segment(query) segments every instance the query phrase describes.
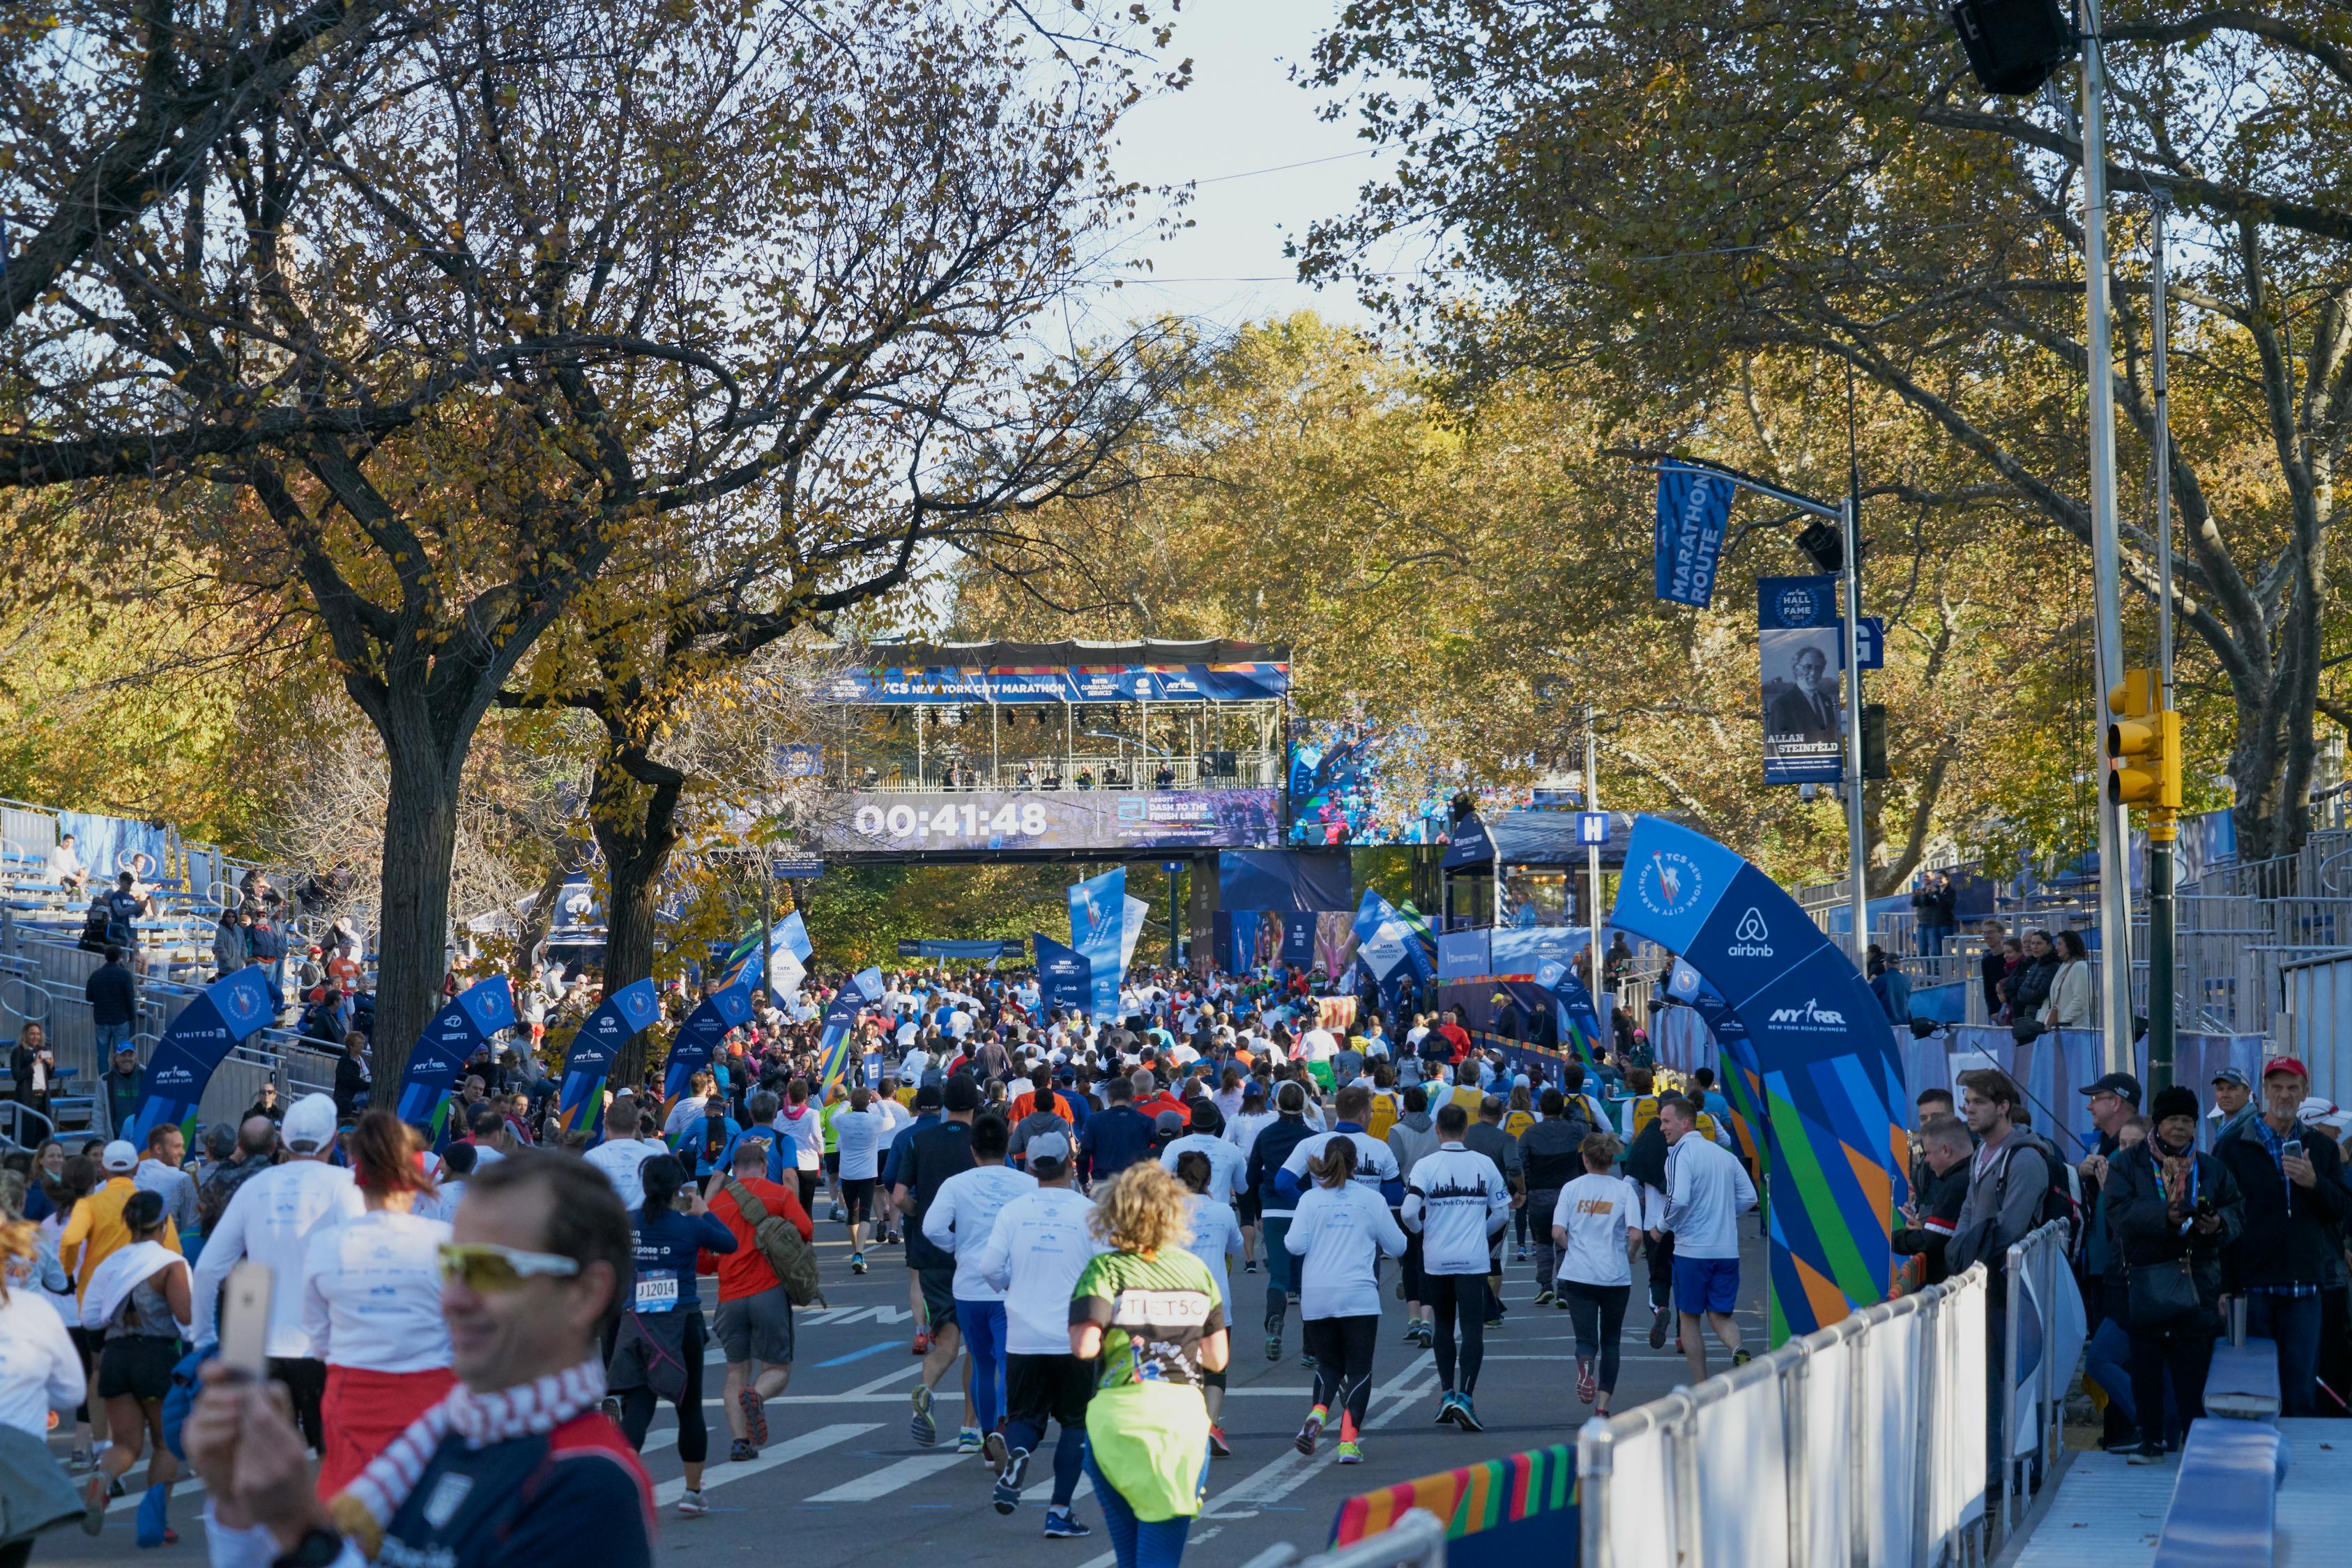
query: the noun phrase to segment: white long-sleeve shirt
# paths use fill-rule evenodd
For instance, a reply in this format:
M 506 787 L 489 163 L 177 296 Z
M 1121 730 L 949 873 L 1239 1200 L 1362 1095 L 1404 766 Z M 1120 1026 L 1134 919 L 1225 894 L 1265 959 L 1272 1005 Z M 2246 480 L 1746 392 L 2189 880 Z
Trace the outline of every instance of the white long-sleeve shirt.
M 167 1213 L 183 1236 L 197 1229 L 198 1218 L 197 1193 L 194 1179 L 184 1170 L 152 1157 L 142 1159 L 133 1175 L 134 1186 L 139 1190 L 155 1192 L 164 1198 Z
M 1292 1217 L 1285 1244 L 1302 1260 L 1297 1269 L 1302 1320 L 1378 1315 L 1381 1306 L 1376 1270 L 1379 1256 L 1401 1257 L 1407 1239 L 1378 1191 L 1352 1181 L 1336 1189 L 1317 1185 L 1303 1195 Z
M 1000 1164 L 977 1166 L 952 1176 L 940 1186 L 922 1220 L 923 1234 L 935 1246 L 957 1257 L 951 1292 L 957 1301 L 996 1301 L 1003 1300 L 1003 1291 L 982 1275 L 975 1265 L 992 1237 L 996 1219 L 1006 1205 L 1024 1194 L 1038 1190 L 1035 1176 Z
M 1693 1132 L 1677 1140 L 1668 1150 L 1669 1203 L 1665 1228 L 1674 1233 L 1676 1257 L 1737 1260 L 1739 1252 L 1736 1221 L 1739 1214 L 1755 1206 L 1758 1193 L 1737 1157 Z
M 232 1266 L 245 1257 L 271 1266 L 275 1276 L 266 1354 L 282 1358 L 308 1358 L 315 1356 L 303 1320 L 308 1244 L 314 1231 L 363 1215 L 364 1203 L 349 1170 L 310 1159 L 297 1159 L 256 1176 L 237 1189 L 204 1248 L 194 1274 L 194 1338 L 199 1344 L 216 1340 L 217 1297 Z
M 1093 1201 L 1069 1188 L 1041 1186 L 1005 1204 L 973 1266 L 982 1277 L 1003 1291 L 1007 1321 L 1005 1352 L 1013 1354 L 1068 1354 L 1070 1292 L 1088 1260 L 1108 1249 L 1093 1236 L 1088 1221 Z
M 656 1155 L 671 1152 L 659 1139 L 633 1138 L 607 1140 L 584 1153 L 586 1162 L 604 1175 L 621 1197 L 625 1209 L 634 1212 L 643 1207 L 642 1167 L 645 1161 Z
M 307 1247 L 303 1287 L 303 1322 L 315 1355 L 331 1364 L 385 1373 L 406 1373 L 446 1367 L 451 1364 L 451 1343 L 442 1311 L 437 1250 L 452 1233 L 447 1223 L 410 1214 L 377 1212 L 314 1232 Z
M 1280 1169 L 1292 1174 L 1303 1192 L 1314 1184 L 1307 1168 L 1310 1161 L 1320 1156 L 1325 1146 L 1335 1138 L 1350 1137 L 1357 1146 L 1358 1159 L 1352 1180 L 1379 1197 L 1382 1183 L 1402 1181 L 1395 1155 L 1385 1141 L 1361 1130 L 1345 1134 L 1330 1131 L 1314 1133 L 1296 1145 Z M 1309 1124 L 1316 1123 L 1310 1106 Z
M 0 1302 L 0 1424 L 46 1441 L 48 1412 L 70 1413 L 82 1400 L 86 1390 L 79 1354 L 58 1312 L 34 1289 L 19 1285 Z
M 1244 1240 L 1234 1207 L 1205 1194 L 1192 1194 L 1188 1200 L 1191 1227 L 1185 1248 L 1202 1261 L 1212 1276 L 1230 1322 L 1235 1307 L 1230 1293 L 1230 1258 L 1244 1252 Z
M 1507 1228 L 1512 1201 L 1507 1184 L 1494 1160 L 1456 1142 L 1444 1143 L 1415 1163 L 1402 1209 L 1402 1225 L 1423 1236 L 1423 1267 L 1426 1273 L 1439 1275 L 1486 1275 L 1489 1270 L 1489 1237 Z
M 1231 1204 L 1241 1191 L 1246 1181 L 1247 1159 L 1244 1154 L 1219 1134 L 1190 1134 L 1171 1141 L 1162 1152 L 1160 1165 L 1173 1174 L 1181 1155 L 1188 1151 L 1199 1151 L 1210 1160 L 1212 1169 L 1206 1195 L 1217 1202 Z

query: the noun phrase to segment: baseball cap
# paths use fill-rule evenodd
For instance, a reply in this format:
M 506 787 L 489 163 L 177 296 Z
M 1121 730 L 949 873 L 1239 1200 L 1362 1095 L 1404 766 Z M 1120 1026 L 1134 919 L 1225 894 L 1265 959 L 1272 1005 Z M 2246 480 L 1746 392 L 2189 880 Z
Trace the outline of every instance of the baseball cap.
M 2251 1081 L 2243 1070 L 2233 1066 L 2223 1066 L 2212 1074 L 2210 1082 L 2216 1084 L 2226 1082 L 2241 1088 L 2252 1088 Z
M 1033 1169 L 1041 1163 L 1058 1165 L 1067 1160 L 1071 1152 L 1071 1144 L 1066 1134 L 1057 1131 L 1049 1131 L 1028 1139 L 1025 1147 L 1025 1156 Z
M 118 1139 L 106 1144 L 101 1152 L 100 1160 L 103 1170 L 112 1173 L 124 1173 L 135 1170 L 139 1162 L 138 1151 L 129 1141 Z
M 1155 1131 L 1163 1133 L 1181 1134 L 1186 1130 L 1187 1122 L 1184 1114 L 1174 1110 L 1163 1110 L 1156 1114 L 1154 1121 Z
M 136 1046 L 134 1042 L 127 1039 L 117 1042 L 113 1049 L 116 1055 L 129 1054 L 135 1055 L 136 1051 Z
M 2275 1073 L 2290 1073 L 2308 1082 L 2310 1075 L 2306 1067 L 2299 1059 L 2291 1056 L 2282 1055 L 2267 1060 L 2263 1069 L 2263 1076 L 2265 1080 Z
M 281 1126 L 282 1136 L 289 1148 L 299 1153 L 316 1153 L 327 1147 L 335 1134 L 337 1120 L 335 1102 L 331 1094 L 321 1092 L 304 1096 L 289 1108 Z
M 2137 1107 L 2142 1101 L 2141 1084 L 2135 1076 L 2127 1072 L 2117 1071 L 2105 1074 L 2078 1092 L 2086 1096 L 2112 1092 Z
M 2308 1096 L 2300 1103 L 2296 1114 L 2299 1121 L 2325 1128 L 2340 1138 L 2347 1125 L 2352 1125 L 2352 1117 L 2339 1111 L 2334 1103 L 2320 1096 Z

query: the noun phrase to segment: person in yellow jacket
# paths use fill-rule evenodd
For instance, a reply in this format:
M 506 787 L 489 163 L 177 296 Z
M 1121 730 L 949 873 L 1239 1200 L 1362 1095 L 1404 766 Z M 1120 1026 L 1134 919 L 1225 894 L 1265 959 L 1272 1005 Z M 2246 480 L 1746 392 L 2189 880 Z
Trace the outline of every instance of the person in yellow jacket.
M 139 1164 L 137 1149 L 128 1141 L 118 1139 L 104 1145 L 100 1157 L 104 1178 L 100 1186 L 75 1206 L 59 1239 L 59 1262 L 73 1279 L 77 1298 L 81 1297 L 98 1266 L 133 1239 L 122 1215 L 125 1207 L 137 1189 L 132 1176 Z M 182 1250 L 175 1227 L 167 1216 L 158 1240 L 174 1253 Z

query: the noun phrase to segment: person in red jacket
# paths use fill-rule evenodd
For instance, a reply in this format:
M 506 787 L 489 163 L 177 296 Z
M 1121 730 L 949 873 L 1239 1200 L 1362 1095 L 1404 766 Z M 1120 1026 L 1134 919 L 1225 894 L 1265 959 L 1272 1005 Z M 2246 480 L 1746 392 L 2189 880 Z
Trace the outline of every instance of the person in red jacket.
M 773 1268 L 755 1242 L 756 1225 L 743 1212 L 745 1194 L 771 1217 L 787 1220 L 807 1243 L 814 1240 L 813 1220 L 799 1203 L 796 1190 L 766 1179 L 767 1144 L 746 1138 L 734 1150 L 731 1173 L 714 1173 L 706 1196 L 709 1210 L 735 1237 L 739 1245 L 731 1254 L 702 1253 L 699 1270 L 719 1278 L 719 1302 L 713 1328 L 726 1359 L 724 1411 L 731 1433 L 730 1460 L 752 1459 L 769 1437 L 763 1403 L 781 1395 L 789 1384 L 794 1351 L 791 1301 Z
M 1446 1016 L 1435 1031 L 1447 1041 L 1451 1049 L 1450 1063 L 1457 1066 L 1465 1061 L 1472 1049 L 1471 1039 L 1461 1021 L 1461 1014 L 1458 1010 Z

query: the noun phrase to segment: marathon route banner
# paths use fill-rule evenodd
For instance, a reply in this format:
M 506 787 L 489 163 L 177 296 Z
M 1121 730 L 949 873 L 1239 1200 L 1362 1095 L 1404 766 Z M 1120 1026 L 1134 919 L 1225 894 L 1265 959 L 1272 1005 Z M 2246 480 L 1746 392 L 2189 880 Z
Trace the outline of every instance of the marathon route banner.
M 1836 609 L 1837 575 L 1759 578 L 1758 587 L 1764 783 L 1770 785 L 1835 782 L 1843 779 L 1842 710 L 1842 623 Z
M 1703 470 L 1667 465 L 1660 467 L 1655 525 L 1655 598 L 1700 608 L 1709 608 L 1737 484 L 1729 476 Z
M 1091 988 L 1090 1010 L 1097 1019 L 1108 1019 L 1118 1015 L 1120 986 L 1149 914 L 1149 905 L 1126 894 L 1126 869 L 1122 867 L 1069 886 L 1068 898 L 1074 951 L 1084 956 L 1089 967 Z
M 814 1099 L 820 1105 L 846 1071 L 849 1049 L 858 1020 L 867 1007 L 880 1000 L 886 987 L 878 968 L 869 967 L 855 975 L 841 987 L 825 1009 L 819 1043 L 820 1071 Z
M 1091 964 L 1081 953 L 1040 933 L 1034 933 L 1032 941 L 1035 951 L 1040 989 L 1040 1021 L 1057 1006 L 1075 1012 L 1090 1010 L 1092 1004 Z
M 1392 1019 L 1400 1016 L 1399 995 L 1408 977 L 1427 983 L 1435 974 L 1415 934 L 1402 914 L 1375 890 L 1367 890 L 1353 919 L 1358 958 L 1371 976 L 1381 995 L 1384 1009 Z
M 230 1049 L 273 1022 L 278 1002 L 271 990 L 265 967 L 245 968 L 216 981 L 188 1003 L 168 1027 L 149 1058 L 143 1075 L 140 1103 L 128 1128 L 118 1128 L 116 1135 L 143 1150 L 148 1131 L 162 1124 L 179 1124 L 193 1148 L 201 1102 L 209 1080 Z
M 1136 850 L 1277 847 L 1280 841 L 1279 790 L 1269 788 L 1181 790 L 1104 789 L 821 793 L 811 800 L 799 842 L 811 854 L 909 854 L 988 851 Z
M 446 1137 L 446 1107 L 470 1057 L 498 1032 L 514 1027 L 516 1019 L 509 978 L 502 973 L 475 983 L 437 1011 L 413 1046 L 396 1099 L 395 1113 L 404 1124 L 427 1131 L 429 1146 L 439 1150 Z
M 613 1064 L 628 1043 L 659 1019 L 659 1000 L 651 978 L 632 982 L 608 996 L 583 1024 L 571 1043 L 559 1092 L 558 1107 L 564 1130 L 600 1134 L 604 1112 L 603 1091 Z
M 1725 1020 L 1737 1020 L 1759 1081 L 1765 1135 L 1762 1163 L 1775 1182 L 1769 1206 L 1769 1336 L 1774 1345 L 1836 1321 L 1856 1307 L 1885 1301 L 1894 1276 L 1891 1237 L 1895 1209 L 1906 1197 L 1906 1083 L 1892 1029 L 1860 974 L 1784 890 L 1730 850 L 1696 832 L 1648 815 L 1636 818 L 1612 924 L 1664 946 L 1722 998 Z

